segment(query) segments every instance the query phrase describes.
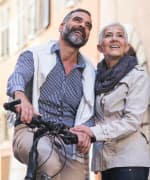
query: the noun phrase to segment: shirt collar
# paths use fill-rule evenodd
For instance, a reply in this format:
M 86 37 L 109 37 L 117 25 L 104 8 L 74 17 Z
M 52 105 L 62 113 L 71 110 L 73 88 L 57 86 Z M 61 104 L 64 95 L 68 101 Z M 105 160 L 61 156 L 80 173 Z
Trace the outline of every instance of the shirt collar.
M 60 47 L 58 41 L 56 41 L 52 46 L 50 50 L 51 53 L 56 53 L 56 51 L 60 51 Z
M 79 51 L 78 58 L 78 62 L 76 66 L 75 67 L 75 68 L 79 68 L 84 69 L 85 67 L 85 63 L 84 58 Z M 50 50 L 52 54 L 53 53 L 56 53 L 56 51 L 60 51 L 60 48 L 59 43 L 57 40 L 52 46 Z

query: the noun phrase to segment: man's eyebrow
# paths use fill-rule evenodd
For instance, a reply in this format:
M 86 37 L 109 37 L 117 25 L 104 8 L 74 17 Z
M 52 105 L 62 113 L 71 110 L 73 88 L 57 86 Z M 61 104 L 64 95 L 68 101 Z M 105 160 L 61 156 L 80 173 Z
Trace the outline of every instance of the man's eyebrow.
M 73 16 L 72 19 L 76 18 L 83 19 L 82 17 L 75 15 L 77 16 Z

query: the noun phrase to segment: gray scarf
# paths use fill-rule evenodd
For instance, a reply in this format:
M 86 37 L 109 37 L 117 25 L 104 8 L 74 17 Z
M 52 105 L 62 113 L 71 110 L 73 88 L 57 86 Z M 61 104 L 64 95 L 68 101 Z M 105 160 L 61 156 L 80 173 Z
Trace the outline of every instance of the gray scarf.
M 137 65 L 137 61 L 136 57 L 126 55 L 122 58 L 121 58 L 119 62 L 112 68 L 108 69 L 107 65 L 106 64 L 105 59 L 104 59 L 99 63 L 97 67 L 97 71 L 95 87 L 95 91 L 96 95 L 103 93 L 105 93 L 113 89 L 116 84 L 129 72 Z

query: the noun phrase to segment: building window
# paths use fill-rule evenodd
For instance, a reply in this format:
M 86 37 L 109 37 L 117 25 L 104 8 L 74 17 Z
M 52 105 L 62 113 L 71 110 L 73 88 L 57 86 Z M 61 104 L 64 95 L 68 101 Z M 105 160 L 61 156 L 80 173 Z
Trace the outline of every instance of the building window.
M 50 17 L 49 19 L 50 13 L 50 0 L 25 0 L 27 1 L 21 0 L 17 0 L 16 6 L 17 10 L 16 8 L 17 30 L 17 45 L 18 49 L 21 48 L 26 45 L 26 44 L 29 39 L 31 39 L 35 38 L 40 31 L 48 26 L 50 22 Z
M 29 6 L 28 11 L 28 28 L 29 36 L 30 40 L 32 38 L 34 38 L 36 31 L 36 0 L 30 0 L 28 6 Z
M 9 55 L 9 11 L 7 7 L 3 7 L 0 11 L 0 55 L 1 57 L 5 57 Z
M 34 38 L 36 34 L 36 33 L 40 32 L 40 31 L 48 26 L 50 22 L 50 17 L 49 19 L 50 13 L 50 0 L 32 0 L 28 1 L 28 7 L 29 5 L 28 12 L 28 24 L 29 38 Z
M 18 0 L 17 3 L 17 43 L 18 47 L 22 47 L 26 44 L 27 38 L 27 15 L 25 6 L 26 8 L 27 6 L 26 1 L 22 0 Z
M 42 0 L 36 0 L 38 1 L 37 4 L 37 29 L 38 31 L 45 28 L 49 25 L 50 21 L 50 0 L 44 0 L 40 1 Z
M 1 56 L 4 57 L 9 55 L 9 31 L 7 27 L 6 29 L 2 30 L 1 33 L 1 46 L 2 44 L 1 49 Z

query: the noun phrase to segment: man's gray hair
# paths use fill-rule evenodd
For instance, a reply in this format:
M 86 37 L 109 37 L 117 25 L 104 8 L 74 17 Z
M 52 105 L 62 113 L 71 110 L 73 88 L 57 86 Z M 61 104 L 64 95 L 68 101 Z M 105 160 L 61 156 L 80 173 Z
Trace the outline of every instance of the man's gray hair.
M 121 27 L 125 35 L 125 38 L 128 43 L 128 35 L 126 30 L 124 26 L 118 22 L 113 22 L 115 23 L 111 23 L 104 26 L 101 30 L 99 34 L 99 40 L 98 41 L 99 45 L 101 45 L 104 37 L 104 33 L 106 29 L 113 26 L 117 26 Z
M 73 13 L 78 12 L 83 12 L 90 16 L 91 18 L 91 13 L 87 10 L 80 8 L 70 11 L 64 18 L 63 21 L 65 24 L 70 18 Z

